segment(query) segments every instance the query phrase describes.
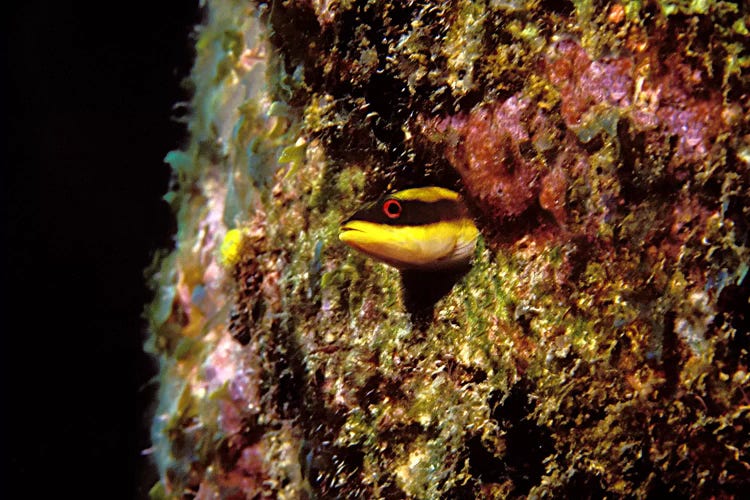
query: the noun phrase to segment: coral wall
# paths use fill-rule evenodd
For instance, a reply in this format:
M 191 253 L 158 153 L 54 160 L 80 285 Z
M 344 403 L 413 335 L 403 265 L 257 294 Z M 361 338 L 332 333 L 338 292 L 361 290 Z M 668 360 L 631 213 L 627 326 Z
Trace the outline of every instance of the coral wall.
M 390 1 L 296 0 L 268 2 L 208 0 L 197 38 L 188 146 L 167 156 L 175 174 L 167 198 L 177 217 L 176 249 L 155 263 L 151 279 L 158 296 L 148 310 L 152 333 L 147 347 L 160 361 L 160 395 L 153 423 L 153 451 L 162 478 L 151 491 L 154 498 L 483 498 L 531 496 L 660 496 L 739 497 L 750 484 L 750 292 L 748 236 L 750 229 L 750 12 L 742 2 L 658 1 Z M 472 268 L 418 315 L 406 306 L 399 272 L 352 252 L 337 241 L 338 225 L 353 209 L 391 189 L 437 184 L 462 192 L 482 234 Z M 422 293 L 412 281 L 409 294 Z

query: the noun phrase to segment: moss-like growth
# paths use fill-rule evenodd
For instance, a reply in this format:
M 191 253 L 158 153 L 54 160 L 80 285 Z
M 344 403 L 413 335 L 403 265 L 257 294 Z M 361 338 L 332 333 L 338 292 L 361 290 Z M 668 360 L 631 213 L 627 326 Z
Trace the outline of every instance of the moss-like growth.
M 161 395 L 153 427 L 155 456 L 162 478 L 153 497 L 292 498 L 482 498 L 530 496 L 739 496 L 750 483 L 748 431 L 750 267 L 750 128 L 747 11 L 733 2 L 581 1 L 440 2 L 330 1 L 243 2 L 207 1 L 207 19 L 199 31 L 189 146 L 166 157 L 175 172 L 169 199 L 178 217 L 177 247 L 152 272 L 157 299 L 148 311 L 152 332 L 149 348 L 161 362 Z M 472 267 L 423 314 L 412 314 L 397 271 L 351 252 L 337 241 L 338 224 L 363 203 L 391 189 L 431 184 L 462 191 L 483 234 Z

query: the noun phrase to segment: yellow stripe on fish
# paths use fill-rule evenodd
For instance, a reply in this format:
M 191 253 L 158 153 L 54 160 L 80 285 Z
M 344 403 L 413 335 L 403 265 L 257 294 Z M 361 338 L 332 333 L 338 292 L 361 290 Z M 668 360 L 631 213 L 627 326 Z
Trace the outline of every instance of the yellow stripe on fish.
M 424 187 L 404 190 L 387 196 L 376 202 L 366 205 L 343 223 L 339 233 L 339 239 L 351 247 L 375 259 L 402 270 L 412 269 L 429 270 L 447 269 L 467 264 L 473 255 L 477 237 L 479 233 L 458 193 L 439 187 Z

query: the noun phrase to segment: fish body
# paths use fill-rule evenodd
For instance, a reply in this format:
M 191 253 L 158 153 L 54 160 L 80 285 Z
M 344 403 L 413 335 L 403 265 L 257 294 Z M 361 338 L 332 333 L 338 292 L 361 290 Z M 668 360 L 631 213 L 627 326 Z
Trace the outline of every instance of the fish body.
M 387 196 L 363 207 L 341 225 L 339 237 L 347 245 L 375 259 L 402 270 L 438 270 L 459 267 L 468 263 L 473 255 L 477 238 L 479 233 L 458 193 L 439 187 L 424 187 L 404 190 Z

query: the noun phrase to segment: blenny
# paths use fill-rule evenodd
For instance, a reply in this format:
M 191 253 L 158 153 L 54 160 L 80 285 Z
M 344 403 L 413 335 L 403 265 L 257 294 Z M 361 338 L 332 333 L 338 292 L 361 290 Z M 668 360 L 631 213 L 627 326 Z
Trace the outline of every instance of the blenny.
M 375 259 L 401 270 L 442 270 L 460 267 L 468 263 L 473 255 L 477 238 L 479 233 L 458 193 L 439 187 L 421 187 L 396 192 L 365 206 L 341 224 L 339 239 L 351 247 Z

